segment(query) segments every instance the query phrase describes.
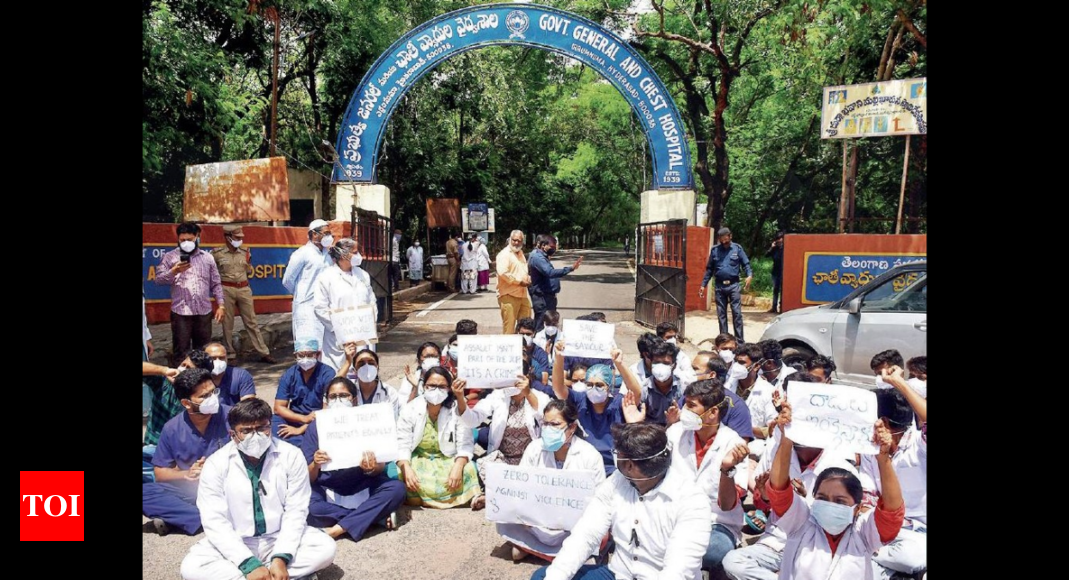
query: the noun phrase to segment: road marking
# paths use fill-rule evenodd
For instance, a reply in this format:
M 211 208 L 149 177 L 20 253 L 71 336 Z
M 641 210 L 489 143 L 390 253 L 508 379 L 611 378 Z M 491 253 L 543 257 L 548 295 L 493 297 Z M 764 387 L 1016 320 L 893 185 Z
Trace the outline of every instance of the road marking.
M 416 314 L 416 317 L 422 317 L 432 311 L 445 302 L 458 294 L 455 292 Z

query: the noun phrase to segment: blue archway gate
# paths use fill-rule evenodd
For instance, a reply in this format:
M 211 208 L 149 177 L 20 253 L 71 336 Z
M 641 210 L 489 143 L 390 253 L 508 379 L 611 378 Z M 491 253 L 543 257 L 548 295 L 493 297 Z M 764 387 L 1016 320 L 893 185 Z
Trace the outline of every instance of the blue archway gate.
M 375 184 L 376 167 L 385 127 L 398 102 L 418 79 L 444 61 L 466 51 L 492 45 L 524 45 L 563 54 L 581 62 L 598 72 L 620 91 L 640 121 L 650 147 L 653 169 L 652 190 L 693 190 L 693 180 L 684 126 L 674 100 L 648 63 L 624 41 L 599 25 L 572 13 L 541 5 L 508 3 L 475 6 L 444 14 L 410 31 L 380 56 L 358 85 L 346 111 L 336 146 L 341 159 L 332 176 L 333 183 Z

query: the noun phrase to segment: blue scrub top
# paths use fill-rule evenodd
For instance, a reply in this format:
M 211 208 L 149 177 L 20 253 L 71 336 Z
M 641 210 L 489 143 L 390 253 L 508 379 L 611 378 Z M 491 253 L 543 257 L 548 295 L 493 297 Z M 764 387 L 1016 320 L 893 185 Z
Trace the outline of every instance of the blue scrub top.
M 153 465 L 162 468 L 176 468 L 187 471 L 200 457 L 207 457 L 230 441 L 226 417 L 230 410 L 229 406 L 221 405 L 219 412 L 212 415 L 203 436 L 196 428 L 190 419 L 188 411 L 184 411 L 167 422 L 162 429 L 155 453 L 152 460 Z
M 220 400 L 221 404 L 232 406 L 238 403 L 243 396 L 256 394 L 253 380 L 250 373 L 244 369 L 228 365 L 218 386 Z
M 622 397 L 613 397 L 609 399 L 602 414 L 595 413 L 594 406 L 584 393 L 569 391 L 569 398 L 577 408 L 579 422 L 586 434 L 585 440 L 593 446 L 602 456 L 607 475 L 611 475 L 615 468 L 612 458 L 612 453 L 614 446 L 611 431 L 612 424 L 625 423 L 622 411 Z
M 314 411 L 322 409 L 322 401 L 329 383 L 336 376 L 336 371 L 331 366 L 319 361 L 314 368 L 309 383 L 304 381 L 300 368 L 295 364 L 284 373 L 280 380 L 275 399 L 280 400 L 286 400 L 290 402 L 289 408 L 295 413 L 306 415 Z

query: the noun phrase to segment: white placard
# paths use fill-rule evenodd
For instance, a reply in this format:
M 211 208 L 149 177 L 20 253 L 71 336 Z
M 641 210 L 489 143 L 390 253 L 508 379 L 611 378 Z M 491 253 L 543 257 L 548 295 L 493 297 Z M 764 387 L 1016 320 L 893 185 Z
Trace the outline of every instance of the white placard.
M 294 311 L 292 320 L 294 332 L 294 344 L 300 344 L 310 339 L 315 339 L 319 344 L 319 348 L 322 349 L 323 333 L 323 324 L 310 308 L 306 311 Z
M 877 419 L 877 405 L 875 393 L 866 389 L 830 384 L 796 382 L 791 380 L 787 393 L 788 400 L 791 406 L 791 423 L 786 430 L 786 435 L 793 441 L 801 445 L 826 449 L 837 449 L 864 454 L 878 454 L 879 448 L 873 443 L 874 425 Z
M 564 356 L 586 357 L 607 359 L 611 357 L 610 353 L 614 345 L 615 325 L 596 321 L 585 321 L 570 319 L 564 319 L 561 332 L 568 338 L 564 342 Z
M 315 421 L 317 427 L 319 442 L 319 448 L 327 453 L 332 460 L 320 468 L 325 471 L 329 471 L 359 466 L 364 451 L 373 451 L 377 462 L 383 463 L 396 460 L 398 455 L 397 447 L 396 426 L 392 405 L 385 403 L 359 405 L 351 408 L 317 410 Z
M 374 310 L 369 304 L 356 307 L 332 311 L 331 316 L 331 322 L 337 343 L 343 345 L 349 342 L 377 342 L 377 331 Z
M 562 470 L 540 467 L 513 466 L 503 463 L 493 463 L 486 466 L 486 516 L 488 520 L 503 523 L 515 523 L 540 526 L 558 530 L 571 530 L 592 498 L 597 485 L 595 472 L 588 470 Z
M 514 386 L 518 375 L 522 375 L 522 336 L 518 335 L 458 335 L 457 377 L 467 380 L 467 388 L 497 388 Z

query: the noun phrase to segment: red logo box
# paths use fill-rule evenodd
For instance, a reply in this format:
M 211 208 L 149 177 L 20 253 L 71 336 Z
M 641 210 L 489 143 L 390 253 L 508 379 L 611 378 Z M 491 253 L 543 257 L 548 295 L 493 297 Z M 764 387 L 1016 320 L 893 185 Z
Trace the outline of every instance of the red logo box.
M 84 471 L 20 471 L 20 492 L 21 508 L 20 541 L 84 541 Z

